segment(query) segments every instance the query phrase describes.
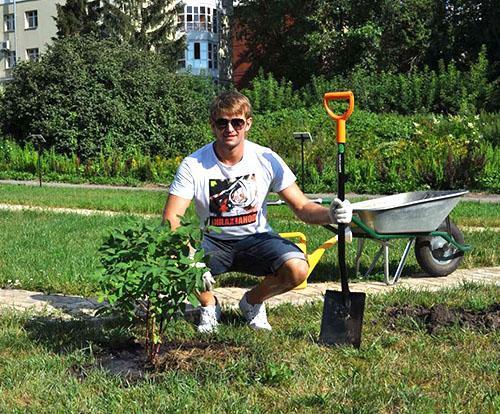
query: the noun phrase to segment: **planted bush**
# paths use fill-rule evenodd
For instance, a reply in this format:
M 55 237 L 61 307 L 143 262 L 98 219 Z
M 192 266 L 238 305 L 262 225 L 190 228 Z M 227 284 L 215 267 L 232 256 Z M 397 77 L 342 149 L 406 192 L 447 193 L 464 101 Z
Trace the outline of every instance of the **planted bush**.
M 140 319 L 145 323 L 146 329 L 145 347 L 148 360 L 153 363 L 159 351 L 164 331 L 169 321 L 184 312 L 186 299 L 194 306 L 199 304 L 196 293 L 203 288 L 203 273 L 207 270 L 195 265 L 204 261 L 204 250 L 198 249 L 194 255 L 190 255 L 190 246 L 197 247 L 201 244 L 201 231 L 198 226 L 183 220 L 182 226 L 175 231 L 171 231 L 169 226 L 155 227 L 140 223 L 133 223 L 127 228 L 114 230 L 99 250 L 101 269 L 97 276 L 97 281 L 102 292 L 99 300 L 107 300 L 111 306 L 111 310 L 118 310 L 131 320 Z

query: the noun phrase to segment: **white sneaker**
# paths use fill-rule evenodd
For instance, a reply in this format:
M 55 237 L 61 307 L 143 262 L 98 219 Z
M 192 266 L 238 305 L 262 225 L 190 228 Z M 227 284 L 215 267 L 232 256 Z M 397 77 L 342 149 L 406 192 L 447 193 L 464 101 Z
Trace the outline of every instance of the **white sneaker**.
M 216 331 L 218 326 L 218 322 L 220 319 L 221 313 L 221 309 L 218 301 L 216 298 L 216 305 L 211 305 L 204 307 L 202 305 L 200 312 L 200 322 L 197 328 L 198 332 L 203 333 L 211 333 Z
M 255 330 L 266 330 L 271 331 L 272 329 L 271 325 L 268 322 L 267 318 L 265 305 L 263 303 L 259 304 L 252 305 L 247 302 L 246 292 L 239 303 L 239 307 L 245 318 L 248 322 L 250 327 Z

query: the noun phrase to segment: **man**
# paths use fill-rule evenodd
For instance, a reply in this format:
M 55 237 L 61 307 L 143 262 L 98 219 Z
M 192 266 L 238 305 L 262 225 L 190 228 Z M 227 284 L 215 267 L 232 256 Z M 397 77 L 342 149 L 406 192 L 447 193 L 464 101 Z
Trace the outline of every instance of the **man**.
M 252 125 L 251 104 L 245 96 L 235 91 L 224 92 L 213 101 L 210 108 L 210 123 L 215 139 L 183 160 L 171 185 L 162 220 L 169 221 L 173 230 L 180 225 L 180 219 L 193 199 L 201 225 L 219 227 L 220 232 L 205 232 L 202 246 L 209 258 L 209 267 L 212 274 L 216 275 L 230 271 L 237 271 L 264 277 L 260 284 L 245 294 L 239 303 L 239 307 L 251 328 L 258 330 L 272 330 L 267 318 L 264 303 L 267 299 L 291 290 L 306 279 L 308 272 L 308 264 L 305 256 L 295 244 L 273 232 L 267 221 L 266 197 L 270 191 L 277 192 L 300 219 L 309 224 L 350 223 L 352 216 L 352 209 L 349 202 L 336 199 L 329 209 L 312 202 L 304 195 L 295 182 L 296 178 L 281 158 L 271 150 L 246 140 L 246 136 Z M 209 289 L 198 296 L 202 306 L 198 332 L 210 332 L 216 330 L 220 316 L 220 306 L 213 293 Z

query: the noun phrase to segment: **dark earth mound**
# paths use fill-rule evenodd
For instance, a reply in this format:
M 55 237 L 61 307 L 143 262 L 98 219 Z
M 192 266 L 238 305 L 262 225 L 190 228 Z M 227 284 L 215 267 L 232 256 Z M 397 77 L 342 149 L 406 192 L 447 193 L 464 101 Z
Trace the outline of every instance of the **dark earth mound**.
M 430 308 L 410 305 L 397 307 L 390 307 L 385 311 L 389 317 L 389 326 L 394 329 L 398 320 L 402 318 L 409 318 L 413 319 L 425 327 L 428 333 L 432 334 L 444 327 L 457 325 L 464 328 L 486 332 L 500 329 L 500 304 L 497 303 L 482 311 L 469 311 L 462 308 L 451 308 L 445 305 L 439 304 L 435 305 Z

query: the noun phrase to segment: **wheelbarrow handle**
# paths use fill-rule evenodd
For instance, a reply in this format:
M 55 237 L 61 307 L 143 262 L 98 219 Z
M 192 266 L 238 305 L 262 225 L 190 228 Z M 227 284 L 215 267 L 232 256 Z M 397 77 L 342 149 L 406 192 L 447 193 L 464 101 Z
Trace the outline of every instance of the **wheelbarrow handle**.
M 329 116 L 336 122 L 337 126 L 337 131 L 336 138 L 338 144 L 346 142 L 346 130 L 345 123 L 352 113 L 354 109 L 354 96 L 352 91 L 344 91 L 340 92 L 333 92 L 325 93 L 323 101 L 324 106 Z M 334 113 L 330 106 L 330 101 L 334 100 L 348 100 L 348 107 L 346 111 L 342 114 L 338 115 Z

